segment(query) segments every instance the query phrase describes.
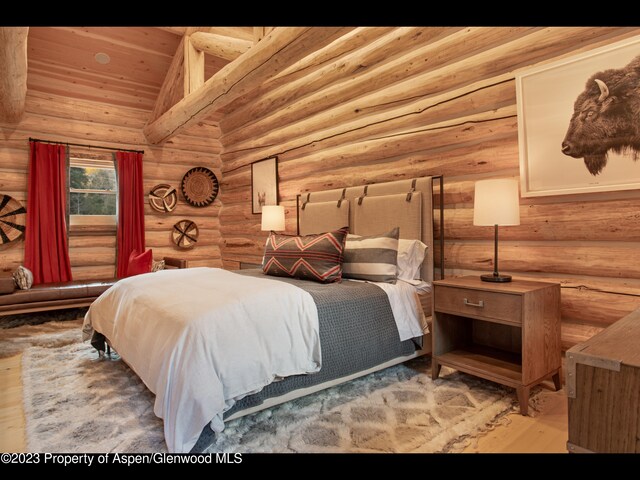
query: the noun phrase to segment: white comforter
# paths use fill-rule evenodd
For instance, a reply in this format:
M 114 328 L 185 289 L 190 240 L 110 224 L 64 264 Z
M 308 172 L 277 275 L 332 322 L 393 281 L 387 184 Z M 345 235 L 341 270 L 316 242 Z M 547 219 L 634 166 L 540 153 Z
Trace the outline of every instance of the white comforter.
M 322 367 L 317 308 L 310 294 L 297 287 L 275 280 L 242 276 L 220 269 L 194 268 L 140 275 L 119 281 L 95 301 L 85 317 L 85 333 L 92 327 L 110 339 L 112 345 L 156 395 L 154 413 L 164 419 L 165 438 L 170 452 L 188 452 L 196 442 L 204 426 L 211 421 L 211 427 L 218 432 L 224 429 L 222 416 L 238 399 L 262 389 L 277 377 L 316 372 Z

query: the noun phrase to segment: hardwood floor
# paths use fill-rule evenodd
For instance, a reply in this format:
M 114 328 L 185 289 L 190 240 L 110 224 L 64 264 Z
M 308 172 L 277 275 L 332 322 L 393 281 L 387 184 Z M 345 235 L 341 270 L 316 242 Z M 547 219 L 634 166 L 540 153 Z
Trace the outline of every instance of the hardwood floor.
M 25 419 L 23 409 L 23 398 L 21 374 L 21 367 L 22 353 L 12 357 L 0 359 L 0 410 L 0 452 L 26 452 Z
M 565 390 L 563 389 L 557 392 L 544 391 L 540 394 L 538 412 L 533 412 L 529 408 L 529 413 L 536 416 L 523 416 L 515 412 L 507 416 L 509 425 L 501 425 L 486 434 L 475 439 L 463 452 L 468 453 L 567 453 L 566 446 L 568 435 L 568 408 Z
M 524 417 L 515 412 L 509 415 L 507 425 L 499 425 L 493 430 L 471 442 L 464 452 L 469 453 L 528 452 L 551 453 L 566 453 L 565 445 L 567 438 L 567 401 L 564 390 L 557 392 L 545 391 L 540 394 L 541 401 L 535 417 Z M 25 420 L 22 401 L 21 354 L 0 360 L 0 439 L 0 452 L 26 452 Z

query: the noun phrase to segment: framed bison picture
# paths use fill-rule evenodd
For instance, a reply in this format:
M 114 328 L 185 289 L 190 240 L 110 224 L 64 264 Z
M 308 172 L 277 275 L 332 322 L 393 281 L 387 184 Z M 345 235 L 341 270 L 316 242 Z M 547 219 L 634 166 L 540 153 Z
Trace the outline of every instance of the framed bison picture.
M 640 36 L 629 39 L 549 64 L 520 72 L 516 77 L 518 112 L 521 192 L 523 197 L 597 192 L 640 188 Z

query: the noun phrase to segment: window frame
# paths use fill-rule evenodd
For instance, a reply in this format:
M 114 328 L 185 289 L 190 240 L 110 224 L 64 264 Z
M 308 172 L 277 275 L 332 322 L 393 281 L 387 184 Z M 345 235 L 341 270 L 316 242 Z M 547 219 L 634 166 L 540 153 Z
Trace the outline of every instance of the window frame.
M 115 171 L 115 165 L 113 161 L 89 158 L 83 158 L 79 156 L 69 157 L 68 172 L 68 187 L 69 209 L 71 208 L 71 193 L 90 193 L 116 196 L 116 215 L 88 215 L 74 214 L 69 210 L 69 224 L 71 231 L 85 231 L 90 230 L 92 226 L 101 231 L 110 227 L 116 228 L 117 224 L 117 200 L 118 196 L 117 181 L 117 173 L 116 176 L 116 186 L 115 190 L 81 189 L 72 188 L 70 182 L 71 168 L 92 168 L 110 170 Z

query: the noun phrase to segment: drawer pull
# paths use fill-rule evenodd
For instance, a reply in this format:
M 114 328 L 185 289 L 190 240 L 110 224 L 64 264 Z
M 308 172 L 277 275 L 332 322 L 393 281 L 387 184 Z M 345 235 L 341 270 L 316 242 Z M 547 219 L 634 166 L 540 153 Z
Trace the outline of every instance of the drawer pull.
M 484 306 L 484 302 L 485 301 L 481 300 L 477 303 L 469 302 L 467 298 L 464 298 L 464 305 L 469 306 L 483 308 Z

